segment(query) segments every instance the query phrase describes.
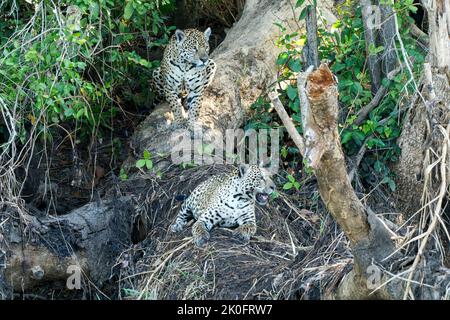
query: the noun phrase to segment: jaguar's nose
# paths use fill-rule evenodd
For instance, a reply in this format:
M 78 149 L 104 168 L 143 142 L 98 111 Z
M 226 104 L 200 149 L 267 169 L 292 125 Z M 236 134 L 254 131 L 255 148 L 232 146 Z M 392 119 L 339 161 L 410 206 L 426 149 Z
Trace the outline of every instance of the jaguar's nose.
M 200 60 L 204 63 L 206 63 L 208 60 L 208 56 L 203 56 L 199 58 L 201 59 Z

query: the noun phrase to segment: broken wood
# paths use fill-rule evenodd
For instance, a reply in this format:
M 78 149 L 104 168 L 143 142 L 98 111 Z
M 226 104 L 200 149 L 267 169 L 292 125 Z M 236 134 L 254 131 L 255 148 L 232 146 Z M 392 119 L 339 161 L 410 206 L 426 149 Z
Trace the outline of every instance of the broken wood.
M 302 141 L 297 145 L 309 167 L 313 168 L 318 182 L 320 195 L 327 208 L 349 239 L 354 253 L 354 269 L 347 276 L 339 288 L 336 297 L 340 299 L 369 298 L 371 291 L 367 284 L 368 268 L 374 263 L 383 265 L 383 259 L 393 252 L 395 247 L 387 231 L 374 213 L 366 210 L 354 192 L 347 172 L 338 129 L 338 97 L 337 84 L 333 75 L 326 64 L 322 64 L 315 72 L 310 68 L 298 75 L 297 82 L 302 110 L 303 137 L 288 123 L 293 121 L 281 111 L 280 116 L 290 135 L 297 141 Z M 372 296 L 386 298 L 398 297 L 399 293 L 387 286 Z M 283 107 L 276 94 L 271 94 L 270 98 L 277 112 Z
M 135 218 L 132 202 L 128 196 L 95 203 L 90 203 L 63 216 L 30 217 L 26 225 L 28 230 L 25 235 L 19 223 L 5 235 L 10 245 L 8 249 L 10 253 L 5 271 L 5 281 L 13 292 L 25 293 L 47 282 L 61 282 L 64 287 L 67 280 L 73 270 L 78 267 L 84 285 L 90 281 L 99 287 L 112 276 L 114 265 L 119 254 L 131 244 L 133 226 Z

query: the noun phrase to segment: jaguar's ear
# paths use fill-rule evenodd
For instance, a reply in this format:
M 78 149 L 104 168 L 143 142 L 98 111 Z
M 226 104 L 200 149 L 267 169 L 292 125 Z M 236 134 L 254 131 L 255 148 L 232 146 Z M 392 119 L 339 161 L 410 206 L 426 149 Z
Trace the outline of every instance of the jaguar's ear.
M 177 42 L 179 45 L 183 43 L 185 39 L 185 34 L 182 30 L 178 29 L 175 32 L 175 34 Z
M 240 164 L 239 167 L 239 177 L 241 177 L 242 178 L 247 172 L 249 168 L 249 165 L 245 164 Z
M 204 34 L 206 41 L 208 41 L 211 34 L 211 28 L 209 27 L 205 30 Z

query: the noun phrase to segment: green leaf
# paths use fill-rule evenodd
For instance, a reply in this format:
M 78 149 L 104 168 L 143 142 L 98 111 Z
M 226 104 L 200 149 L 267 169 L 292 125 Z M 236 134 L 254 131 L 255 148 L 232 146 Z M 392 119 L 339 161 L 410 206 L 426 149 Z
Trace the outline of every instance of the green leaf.
M 291 175 L 288 175 L 287 178 L 290 182 L 294 183 L 295 182 L 295 178 Z
M 383 51 L 384 49 L 384 47 L 382 46 L 375 47 L 375 46 L 372 42 L 369 46 L 369 55 L 375 55 Z
M 146 161 L 145 159 L 141 159 L 137 161 L 135 166 L 138 168 L 141 168 L 145 166 L 146 165 Z
M 133 1 L 129 1 L 126 5 L 124 9 L 124 19 L 129 20 L 133 14 L 134 10 L 133 5 Z
M 279 197 L 279 193 L 275 191 L 273 192 L 272 192 L 270 196 L 271 196 L 271 200 L 275 199 Z
M 151 170 L 153 168 L 153 164 L 152 160 L 145 160 L 145 164 L 148 170 Z
M 415 5 L 411 5 L 408 7 L 409 9 L 412 13 L 416 13 L 418 9 Z
M 300 7 L 301 6 L 302 6 L 305 1 L 306 0 L 297 0 L 295 7 L 296 8 Z
M 69 117 L 73 116 L 74 112 L 75 111 L 71 108 L 67 108 L 66 110 L 65 108 L 64 115 L 64 116 Z
M 285 184 L 284 183 L 283 188 L 284 190 L 288 190 L 292 188 L 293 186 L 293 184 L 289 182 Z
M 298 93 L 297 89 L 290 85 L 287 88 L 287 94 L 290 100 L 294 100 L 297 97 Z
M 284 65 L 288 59 L 289 57 L 288 53 L 287 52 L 284 52 L 280 53 L 277 59 L 276 64 L 279 65 Z
M 388 184 L 388 185 L 392 192 L 395 192 L 396 188 L 396 184 L 395 183 L 392 179 L 386 176 L 386 177 L 383 178 L 382 183 L 387 184 Z
M 339 85 L 342 87 L 345 87 L 353 85 L 354 81 L 351 79 L 345 79 L 341 81 L 339 81 Z
M 299 123 L 303 122 L 302 121 L 301 116 L 300 114 L 293 114 L 291 117 L 293 120 Z M 295 109 L 294 111 L 296 111 Z M 302 133 L 301 131 L 300 133 Z
M 144 150 L 143 155 L 144 159 L 148 160 L 149 158 L 150 160 L 151 155 L 149 151 L 148 150 Z
M 368 140 L 367 143 L 368 148 L 371 149 L 373 146 L 384 147 L 386 146 L 384 142 L 381 139 L 377 138 L 372 138 Z
M 383 129 L 384 131 L 384 133 L 387 139 L 388 138 L 391 136 L 392 132 L 392 131 L 391 127 L 387 126 L 386 125 Z
M 289 69 L 294 72 L 300 72 L 302 67 L 301 62 L 299 59 L 291 59 L 288 64 Z
M 121 168 L 120 171 L 119 176 L 121 180 L 121 181 L 125 181 L 129 178 L 128 177 L 125 170 L 123 169 L 125 168 Z
M 341 63 L 335 63 L 332 68 L 333 72 L 337 73 L 338 72 L 346 68 L 346 65 Z
M 84 114 L 84 108 L 81 108 L 76 114 L 75 118 L 78 119 Z
M 379 173 L 381 173 L 383 168 L 383 164 L 379 161 L 377 161 L 379 160 L 375 161 L 374 166 L 375 171 Z
M 360 143 L 365 139 L 365 135 L 360 131 L 353 131 L 352 134 L 353 139 L 358 142 Z
M 289 108 L 295 112 L 295 113 L 299 113 L 300 111 L 299 103 L 299 99 L 297 98 L 296 97 L 294 101 L 289 101 Z
M 300 183 L 298 182 L 294 182 L 294 186 L 298 191 L 300 188 Z
M 281 150 L 281 154 L 282 158 L 286 158 L 288 154 L 288 150 L 284 145 Z
M 99 4 L 96 2 L 92 1 L 90 4 L 90 17 L 91 19 L 95 19 L 98 18 L 99 14 Z
M 308 5 L 304 7 L 299 16 L 299 19 L 300 21 L 305 19 L 308 13 L 308 11 L 311 5 Z
M 351 140 L 352 136 L 352 131 L 345 131 L 342 135 L 341 142 L 342 144 L 346 144 L 347 142 Z

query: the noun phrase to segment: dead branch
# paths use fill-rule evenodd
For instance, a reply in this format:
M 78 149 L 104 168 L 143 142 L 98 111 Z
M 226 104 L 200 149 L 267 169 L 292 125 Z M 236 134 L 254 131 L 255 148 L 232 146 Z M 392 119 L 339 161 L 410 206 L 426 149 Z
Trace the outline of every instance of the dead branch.
M 316 70 L 312 72 L 312 67 L 298 75 L 297 83 L 298 87 L 301 107 L 304 136 L 300 136 L 277 96 L 273 94 L 270 97 L 271 101 L 287 129 L 292 136 L 309 166 L 314 169 L 318 182 L 320 195 L 325 204 L 350 241 L 355 257 L 355 267 L 343 283 L 338 294 L 338 298 L 367 298 L 371 291 L 367 289 L 366 270 L 375 261 L 379 262 L 394 250 L 394 246 L 386 229 L 374 214 L 366 210 L 354 192 L 347 172 L 338 129 L 338 98 L 337 84 L 333 75 L 327 65 L 323 64 Z M 379 297 L 387 297 L 398 296 L 391 292 L 380 290 Z
M 412 35 L 425 47 L 428 47 L 429 45 L 428 35 L 421 30 L 418 26 L 413 23 L 412 23 L 408 26 L 410 26 L 410 30 Z
M 368 104 L 358 111 L 356 120 L 354 122 L 355 125 L 360 125 L 367 117 L 372 110 L 379 105 L 380 101 L 383 99 L 387 92 L 387 86 L 381 86 L 378 90 L 373 98 Z M 400 72 L 400 68 L 398 68 L 389 73 L 388 75 L 388 79 L 391 80 Z

